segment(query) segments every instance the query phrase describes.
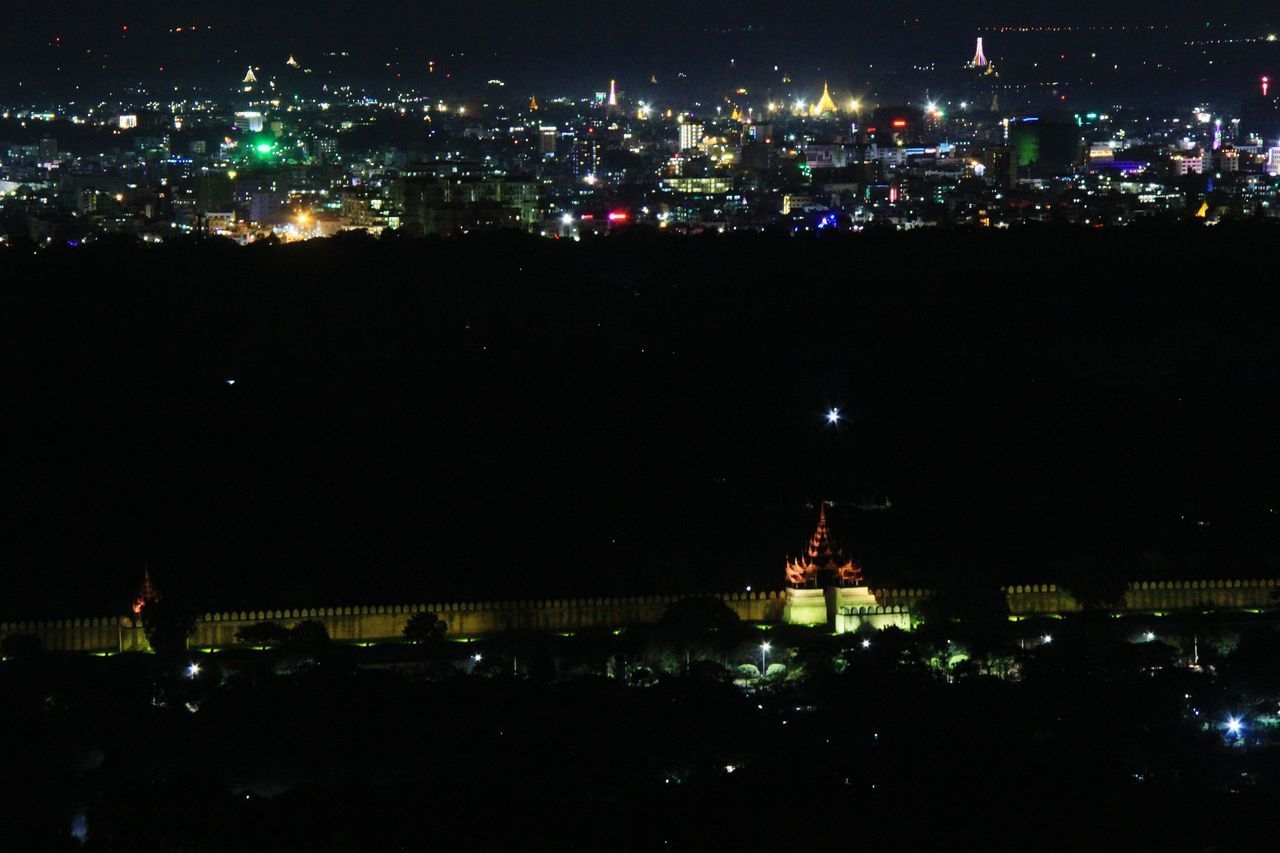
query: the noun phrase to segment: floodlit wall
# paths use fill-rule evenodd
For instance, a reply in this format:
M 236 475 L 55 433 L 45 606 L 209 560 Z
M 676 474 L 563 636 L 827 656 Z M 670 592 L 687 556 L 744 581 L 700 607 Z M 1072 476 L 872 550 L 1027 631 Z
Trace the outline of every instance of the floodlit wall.
M 588 628 L 608 628 L 657 622 L 668 606 L 690 596 L 676 595 L 487 602 L 460 602 L 406 605 L 250 610 L 202 614 L 196 621 L 188 644 L 193 648 L 233 646 L 238 629 L 266 621 L 292 626 L 307 619 L 323 623 L 332 639 L 341 642 L 370 642 L 402 639 L 404 626 L 415 613 L 432 611 L 447 624 L 447 637 L 469 637 L 519 630 L 540 631 L 569 631 Z M 14 634 L 36 635 L 48 650 L 97 652 L 142 651 L 149 648 L 140 625 L 131 617 L 35 621 L 0 624 L 0 638 Z M 781 621 L 784 599 L 780 591 L 720 594 L 719 598 L 745 622 L 774 622 Z
M 196 648 L 231 646 L 239 629 L 265 620 L 290 625 L 309 619 L 323 623 L 334 640 L 342 642 L 369 642 L 399 639 L 409 618 L 420 611 L 434 611 L 447 625 L 448 637 L 477 636 L 515 630 L 568 631 L 589 628 L 608 628 L 656 622 L 668 606 L 689 596 L 658 595 L 649 596 L 289 609 L 207 613 L 197 619 L 189 645 Z M 1117 610 L 1123 612 L 1152 612 L 1258 610 L 1280 608 L 1280 579 L 1254 580 L 1141 582 L 1130 584 Z M 0 624 L 0 638 L 12 635 L 36 635 L 49 650 L 95 652 L 144 651 L 149 648 L 140 625 L 131 616 L 13 622 Z M 864 621 L 874 627 L 909 627 L 910 607 L 931 594 L 925 589 L 873 589 L 876 606 L 858 613 L 848 612 L 844 630 L 852 630 Z M 1081 606 L 1067 591 L 1050 584 L 1008 586 L 1005 591 L 1012 616 L 1032 616 L 1077 612 Z M 782 622 L 787 598 L 785 591 L 727 593 L 719 596 L 745 622 Z

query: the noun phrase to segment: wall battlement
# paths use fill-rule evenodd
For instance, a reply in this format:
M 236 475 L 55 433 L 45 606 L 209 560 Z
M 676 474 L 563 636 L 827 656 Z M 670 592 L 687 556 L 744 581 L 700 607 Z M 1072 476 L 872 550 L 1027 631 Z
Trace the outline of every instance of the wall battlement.
M 469 637 L 513 631 L 568 631 L 592 628 L 610 628 L 656 622 L 670 605 L 691 596 L 683 595 L 651 595 L 643 596 L 424 603 L 420 604 L 371 605 L 207 612 L 197 617 L 189 642 L 192 648 L 216 648 L 234 645 L 236 634 L 241 628 L 267 621 L 290 625 L 309 619 L 323 623 L 332 639 L 339 642 L 372 642 L 402 639 L 404 626 L 414 614 L 430 610 L 446 623 L 448 637 Z M 60 651 L 109 652 L 149 650 L 140 622 L 132 616 L 11 622 L 0 624 L 0 638 L 17 634 L 38 636 L 46 649 Z M 727 593 L 717 596 L 744 621 L 777 622 L 782 617 L 783 595 L 780 591 Z
M 446 624 L 448 637 L 471 637 L 513 631 L 569 631 L 593 628 L 612 628 L 656 622 L 668 606 L 691 596 L 681 595 L 637 596 L 321 607 L 208 612 L 198 617 L 189 644 L 197 649 L 233 646 L 237 630 L 265 620 L 290 625 L 307 619 L 322 622 L 335 642 L 374 642 L 400 639 L 406 622 L 416 613 L 433 610 Z M 1133 613 L 1280 608 L 1280 578 L 1230 580 L 1147 581 L 1130 583 L 1116 611 Z M 139 622 L 132 616 L 17 621 L 0 624 L 0 638 L 12 635 L 35 635 L 48 650 L 95 652 L 146 651 L 149 647 Z M 877 605 L 849 608 L 840 624 L 849 631 L 860 625 L 910 627 L 910 608 L 932 594 L 925 588 L 871 590 Z M 1069 592 L 1051 583 L 1006 586 L 1010 615 L 1021 617 L 1079 612 L 1082 606 Z M 786 590 L 726 593 L 717 596 L 745 622 L 782 622 L 785 616 Z

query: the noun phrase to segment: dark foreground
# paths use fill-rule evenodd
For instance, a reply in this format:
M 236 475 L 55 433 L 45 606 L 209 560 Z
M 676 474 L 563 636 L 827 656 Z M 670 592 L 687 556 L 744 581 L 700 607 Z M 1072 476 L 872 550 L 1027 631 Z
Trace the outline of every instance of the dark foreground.
M 21 650 L 0 664 L 0 759 L 12 784 L 4 798 L 6 843 L 16 850 L 170 851 L 605 850 L 831 849 L 1244 850 L 1273 837 L 1280 798 L 1280 663 L 1275 622 L 1264 616 L 1143 621 L 1088 617 L 1036 625 L 978 618 L 961 624 L 935 613 L 919 632 L 829 638 L 807 630 L 724 625 L 714 631 L 682 620 L 642 630 L 359 649 L 323 643 L 186 656 L 61 657 Z M 770 643 L 768 679 L 757 677 L 762 637 Z

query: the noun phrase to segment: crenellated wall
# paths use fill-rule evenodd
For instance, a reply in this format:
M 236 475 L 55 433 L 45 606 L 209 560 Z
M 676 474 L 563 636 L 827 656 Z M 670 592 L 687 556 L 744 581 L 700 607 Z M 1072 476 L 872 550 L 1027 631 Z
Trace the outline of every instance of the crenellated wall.
M 1248 580 L 1203 580 L 1134 582 L 1129 584 L 1115 611 L 1136 613 L 1199 610 L 1235 610 L 1280 608 L 1280 579 L 1252 579 Z M 1053 615 L 1078 612 L 1083 608 L 1070 592 L 1053 584 L 1012 585 L 1004 589 L 1011 616 Z M 878 602 L 885 606 L 896 605 L 908 608 L 931 595 L 929 589 L 882 589 L 873 591 Z
M 341 642 L 370 642 L 400 639 L 407 620 L 417 612 L 432 611 L 446 622 L 448 637 L 470 637 L 516 630 L 567 631 L 651 623 L 657 621 L 668 606 L 688 596 L 658 595 L 644 596 L 289 609 L 205 613 L 197 619 L 189 645 L 196 648 L 233 646 L 238 629 L 267 620 L 289 625 L 308 619 L 323 623 L 334 640 Z M 1139 582 L 1130 584 L 1117 610 L 1123 612 L 1157 612 L 1280 609 L 1280 579 L 1252 580 Z M 0 638 L 12 635 L 36 635 L 49 650 L 95 652 L 146 651 L 149 647 L 140 625 L 130 616 L 119 617 L 26 621 L 0 624 Z M 927 589 L 872 589 L 876 607 L 855 612 L 849 609 L 842 623 L 847 631 L 864 622 L 875 627 L 910 627 L 910 608 L 931 594 Z M 1069 592 L 1049 583 L 1006 587 L 1010 614 L 1019 617 L 1077 612 L 1082 608 Z M 786 591 L 728 593 L 718 596 L 745 622 L 782 622 L 787 601 Z
M 370 642 L 402 639 L 404 626 L 415 613 L 432 611 L 447 624 L 447 637 L 469 637 L 519 630 L 542 631 L 569 631 L 590 628 L 608 628 L 657 622 L 668 606 L 690 596 L 679 595 L 522 600 L 491 602 L 453 602 L 432 604 L 280 609 L 205 613 L 196 620 L 189 643 L 192 648 L 214 648 L 234 645 L 237 630 L 267 620 L 290 626 L 309 619 L 323 623 L 332 639 L 341 642 Z M 127 617 L 0 623 L 0 638 L 16 633 L 38 636 L 47 650 L 97 652 L 144 651 L 150 648 L 139 623 Z M 745 622 L 780 622 L 784 603 L 782 592 L 727 593 L 718 597 Z

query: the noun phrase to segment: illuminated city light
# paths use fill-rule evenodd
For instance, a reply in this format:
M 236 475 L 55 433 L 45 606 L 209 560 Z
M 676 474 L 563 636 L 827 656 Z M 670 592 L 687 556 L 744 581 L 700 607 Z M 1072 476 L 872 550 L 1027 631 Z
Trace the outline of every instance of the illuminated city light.
M 1243 727 L 1242 721 L 1238 718 L 1233 716 L 1228 718 L 1226 725 L 1226 728 L 1229 734 L 1234 735 L 1239 735 Z
M 1041 637 L 1042 642 L 1046 644 L 1051 643 L 1053 639 L 1052 635 L 1046 634 Z
M 186 673 L 189 678 L 194 678 L 200 673 L 201 669 L 200 665 L 196 662 L 192 662 L 187 668 Z
M 842 416 L 839 409 L 833 407 L 827 412 L 826 417 L 827 423 L 832 425 L 836 424 L 840 421 Z

